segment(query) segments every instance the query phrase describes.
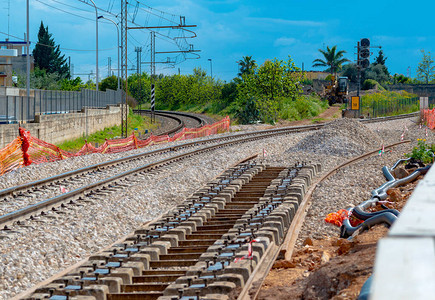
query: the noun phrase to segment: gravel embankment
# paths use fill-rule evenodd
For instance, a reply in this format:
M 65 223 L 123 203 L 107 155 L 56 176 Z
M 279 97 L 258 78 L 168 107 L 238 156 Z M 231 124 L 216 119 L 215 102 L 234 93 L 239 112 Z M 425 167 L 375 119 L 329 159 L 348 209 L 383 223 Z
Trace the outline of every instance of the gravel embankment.
M 407 137 L 424 138 L 424 131 L 408 120 L 393 121 L 383 124 L 377 123 L 364 125 L 352 120 L 342 119 L 334 122 L 330 128 L 311 133 L 303 133 L 262 140 L 222 149 L 181 161 L 164 172 L 152 175 L 130 188 L 112 195 L 106 199 L 87 204 L 85 208 L 81 207 L 67 209 L 62 213 L 30 223 L 31 227 L 20 227 L 14 232 L 4 235 L 0 247 L 0 299 L 8 299 L 104 247 L 132 231 L 146 221 L 154 218 L 178 203 L 233 164 L 249 155 L 266 150 L 265 163 L 275 166 L 289 166 L 298 161 L 322 162 L 323 170 L 328 170 L 351 157 L 379 147 L 383 140 L 386 145 L 398 141 L 405 125 L 410 129 Z M 411 148 L 410 144 L 396 148 L 380 157 L 375 156 L 355 166 L 345 169 L 315 191 L 311 208 L 308 213 L 306 225 L 303 226 L 300 237 L 311 236 L 338 235 L 338 228 L 324 223 L 323 218 L 328 213 L 363 201 L 369 194 L 372 189 L 380 185 L 383 181 L 381 170 L 382 165 L 390 165 Z M 60 162 L 31 166 L 6 175 L 0 178 L 2 187 L 40 178 L 114 158 L 125 154 L 104 155 L 94 154 Z

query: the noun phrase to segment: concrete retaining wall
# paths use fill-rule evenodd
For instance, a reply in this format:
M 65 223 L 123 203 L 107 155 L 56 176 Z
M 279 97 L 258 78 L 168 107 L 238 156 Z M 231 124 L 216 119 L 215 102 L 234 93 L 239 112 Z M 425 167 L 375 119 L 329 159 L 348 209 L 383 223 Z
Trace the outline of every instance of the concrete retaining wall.
M 120 125 L 121 119 L 121 110 L 119 106 L 110 106 L 105 109 L 88 109 L 84 108 L 82 112 L 76 113 L 45 115 L 36 115 L 34 123 L 28 123 L 21 125 L 26 129 L 34 136 L 49 143 L 56 144 L 88 134 L 91 134 L 110 126 Z M 0 148 L 4 147 L 18 136 L 18 124 L 2 124 L 0 127 Z

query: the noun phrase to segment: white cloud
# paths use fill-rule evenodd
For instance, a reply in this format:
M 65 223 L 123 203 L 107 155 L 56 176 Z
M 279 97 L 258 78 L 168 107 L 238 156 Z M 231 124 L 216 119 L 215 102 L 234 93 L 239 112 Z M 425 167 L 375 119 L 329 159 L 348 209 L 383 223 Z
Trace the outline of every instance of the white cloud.
M 274 43 L 274 46 L 288 46 L 293 45 L 299 42 L 297 39 L 290 37 L 281 37 L 277 39 L 276 39 Z
M 293 20 L 274 18 L 265 18 L 249 17 L 251 18 L 246 18 L 250 21 L 258 22 L 273 23 L 277 24 L 294 26 L 309 27 L 321 27 L 326 25 L 325 23 L 321 22 L 314 21 L 308 20 Z

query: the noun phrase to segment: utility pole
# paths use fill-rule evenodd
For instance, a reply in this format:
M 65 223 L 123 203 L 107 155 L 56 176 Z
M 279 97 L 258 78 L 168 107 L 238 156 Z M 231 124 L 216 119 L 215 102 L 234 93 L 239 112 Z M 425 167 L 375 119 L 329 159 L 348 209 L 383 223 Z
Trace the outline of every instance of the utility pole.
M 139 91 L 138 93 L 139 97 L 138 97 L 139 102 L 141 102 L 142 95 L 141 93 L 142 89 L 141 84 L 141 57 L 142 47 L 135 47 L 135 51 L 137 54 L 137 69 L 138 83 Z
M 128 63 L 127 48 L 127 31 L 128 27 L 127 20 L 128 15 L 127 12 L 127 0 L 121 0 L 121 69 L 122 77 L 125 83 L 125 90 L 121 92 L 125 103 L 121 106 L 121 135 L 126 138 L 127 134 L 128 110 L 127 106 L 128 84 L 127 80 L 128 76 L 128 72 L 127 67 Z
M 26 37 L 26 47 L 27 51 L 26 56 L 26 75 L 27 73 L 26 80 L 26 90 L 27 102 L 29 106 L 30 104 L 30 51 L 29 30 L 29 0 L 26 1 L 27 6 L 26 15 L 27 22 L 26 23 L 26 32 L 27 30 Z M 21 123 L 23 120 L 23 106 L 22 104 L 21 111 Z
M 8 12 L 8 37 L 9 39 L 10 29 L 10 0 L 8 0 L 8 8 L 7 6 Z
M 150 62 L 151 60 L 150 67 L 150 72 L 152 79 L 154 76 L 156 71 L 155 64 L 155 33 L 156 32 L 152 31 L 150 33 L 150 58 L 151 56 Z
M 142 47 L 135 47 L 135 51 L 137 54 L 137 73 L 138 75 L 141 74 L 141 57 Z
M 111 65 L 111 57 L 108 57 L 108 77 L 112 76 L 111 75 L 111 68 L 112 70 Z

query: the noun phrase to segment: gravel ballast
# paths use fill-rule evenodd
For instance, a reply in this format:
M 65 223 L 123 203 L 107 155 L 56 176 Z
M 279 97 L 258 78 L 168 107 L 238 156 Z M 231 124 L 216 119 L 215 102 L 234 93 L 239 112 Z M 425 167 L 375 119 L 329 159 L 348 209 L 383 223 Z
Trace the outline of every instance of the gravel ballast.
M 140 177 L 141 181 L 124 190 L 82 206 L 72 207 L 30 223 L 28 227 L 16 227 L 12 233 L 2 234 L 3 239 L 0 245 L 0 299 L 7 299 L 25 290 L 95 252 L 109 245 L 147 221 L 153 219 L 177 204 L 233 164 L 250 155 L 266 150 L 265 163 L 274 166 L 289 166 L 299 161 L 321 162 L 324 172 L 352 157 L 388 144 L 400 141 L 400 137 L 406 125 L 409 130 L 406 137 L 411 139 L 424 138 L 424 129 L 420 129 L 409 119 L 364 125 L 354 120 L 337 120 L 327 127 L 315 132 L 293 134 L 251 142 L 221 149 L 180 161 L 156 173 Z M 309 236 L 313 237 L 329 235 L 338 235 L 338 228 L 325 223 L 323 219 L 327 213 L 358 204 L 363 201 L 370 195 L 370 191 L 384 182 L 381 170 L 382 165 L 391 165 L 406 152 L 410 151 L 411 145 L 407 144 L 395 148 L 382 156 L 373 156 L 366 160 L 337 173 L 314 192 L 311 208 L 308 212 L 306 222 L 302 229 L 299 240 Z M 141 149 L 122 154 L 107 155 L 95 154 L 47 164 L 35 165 L 15 171 L 0 178 L 0 186 L 5 187 L 34 180 L 125 155 L 129 155 L 145 150 Z M 244 130 L 241 125 L 237 130 Z

